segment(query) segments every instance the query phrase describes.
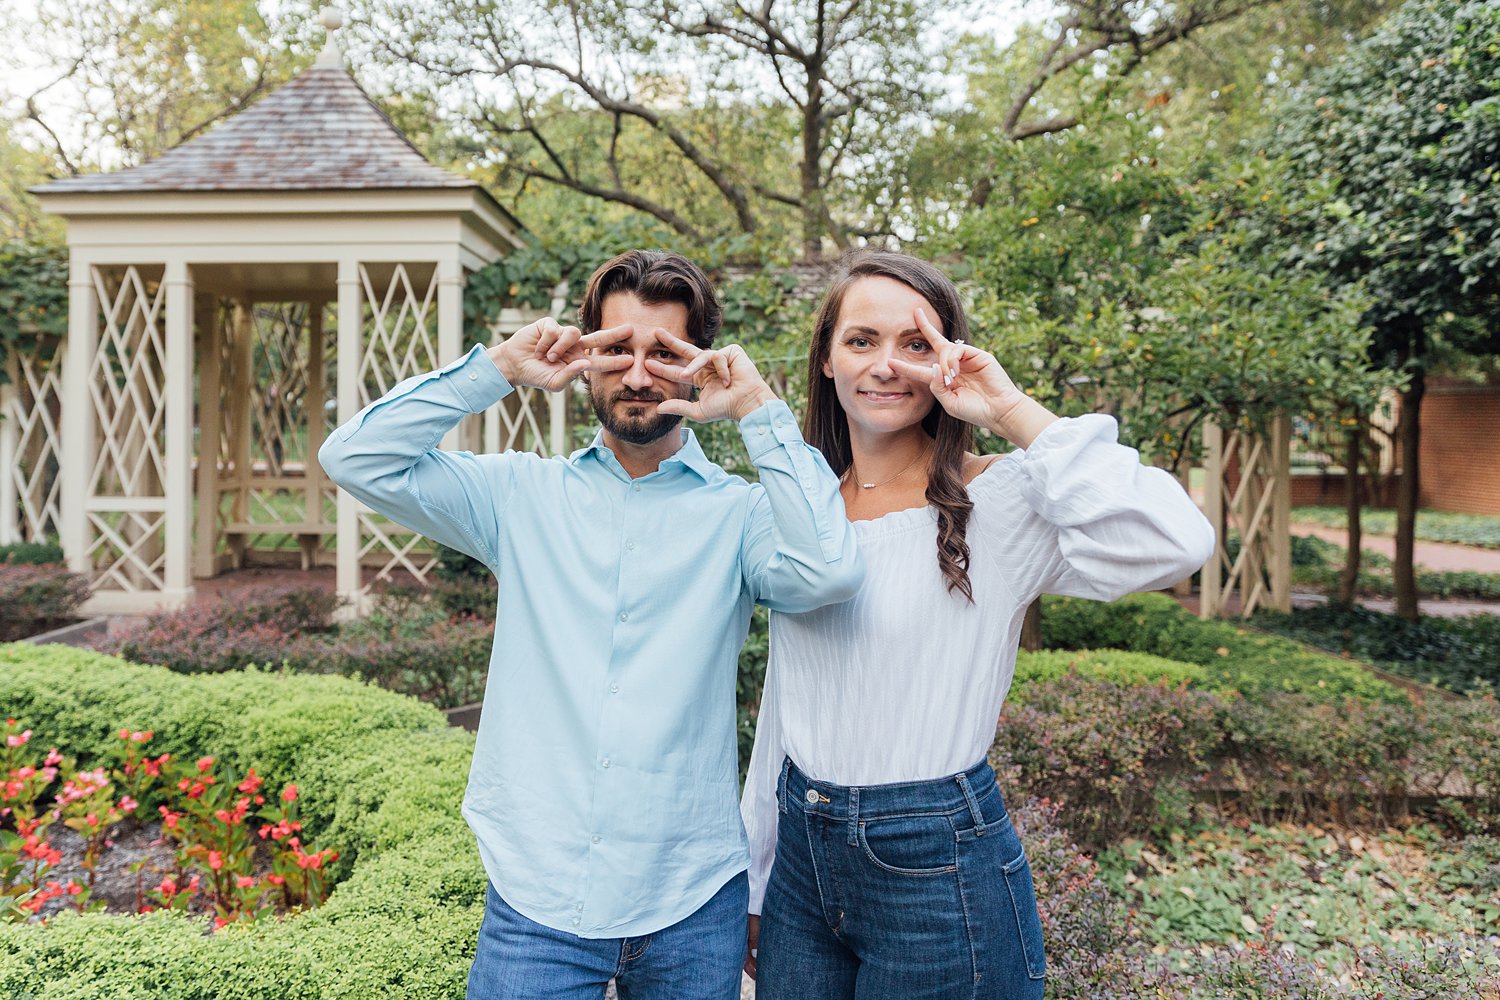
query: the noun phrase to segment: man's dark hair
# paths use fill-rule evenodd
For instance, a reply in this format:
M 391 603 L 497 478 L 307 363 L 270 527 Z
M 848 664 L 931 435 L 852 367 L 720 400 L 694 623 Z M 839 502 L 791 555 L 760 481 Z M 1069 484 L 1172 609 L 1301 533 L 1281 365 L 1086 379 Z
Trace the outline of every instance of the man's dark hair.
M 586 334 L 601 329 L 603 303 L 608 295 L 618 292 L 632 292 L 645 304 L 680 303 L 687 309 L 687 334 L 698 348 L 709 349 L 721 327 L 722 313 L 709 280 L 703 270 L 683 256 L 671 251 L 637 249 L 622 253 L 599 267 L 590 278 L 578 313 L 581 327 Z

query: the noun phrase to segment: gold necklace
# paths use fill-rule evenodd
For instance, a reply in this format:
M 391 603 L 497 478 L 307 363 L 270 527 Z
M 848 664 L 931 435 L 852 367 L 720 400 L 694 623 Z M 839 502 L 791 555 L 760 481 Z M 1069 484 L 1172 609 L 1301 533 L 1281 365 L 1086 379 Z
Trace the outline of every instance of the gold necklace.
M 907 465 L 890 477 L 878 483 L 869 483 L 861 482 L 851 456 L 850 465 L 850 473 L 854 481 L 863 489 L 873 489 L 882 487 L 894 481 L 912 468 L 928 453 L 925 448 Z

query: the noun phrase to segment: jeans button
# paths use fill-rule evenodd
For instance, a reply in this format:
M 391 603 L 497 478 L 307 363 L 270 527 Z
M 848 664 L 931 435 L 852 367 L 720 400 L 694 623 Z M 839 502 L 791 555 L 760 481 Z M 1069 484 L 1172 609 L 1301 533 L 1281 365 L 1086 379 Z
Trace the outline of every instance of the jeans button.
M 810 804 L 817 804 L 819 797 L 819 793 L 814 789 L 809 788 L 805 795 L 805 800 Z

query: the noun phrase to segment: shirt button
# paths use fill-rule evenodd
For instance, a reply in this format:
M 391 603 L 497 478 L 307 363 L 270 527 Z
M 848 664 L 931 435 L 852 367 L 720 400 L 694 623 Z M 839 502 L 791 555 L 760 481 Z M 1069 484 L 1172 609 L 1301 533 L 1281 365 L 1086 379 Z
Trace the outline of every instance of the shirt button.
M 636 548 L 634 541 L 627 541 L 625 547 L 628 551 L 632 551 Z
M 572 918 L 571 923 L 576 926 L 580 924 L 582 920 L 576 916 Z
M 610 693 L 618 693 L 620 689 L 619 684 L 612 684 L 610 687 Z
M 611 760 L 608 758 L 604 758 L 601 762 L 601 766 L 604 768 L 609 768 L 611 765 Z
M 814 789 L 809 788 L 805 795 L 805 800 L 810 804 L 817 804 L 819 797 L 819 793 Z
M 477 380 L 478 376 L 476 372 L 470 372 L 468 376 L 470 380 Z
M 622 612 L 618 615 L 618 619 L 621 623 L 628 621 L 629 616 L 628 612 Z
M 638 484 L 634 484 L 632 487 L 632 491 L 638 493 L 641 491 L 641 486 Z
M 592 838 L 592 843 L 597 844 L 601 843 L 602 837 L 598 835 L 594 835 Z

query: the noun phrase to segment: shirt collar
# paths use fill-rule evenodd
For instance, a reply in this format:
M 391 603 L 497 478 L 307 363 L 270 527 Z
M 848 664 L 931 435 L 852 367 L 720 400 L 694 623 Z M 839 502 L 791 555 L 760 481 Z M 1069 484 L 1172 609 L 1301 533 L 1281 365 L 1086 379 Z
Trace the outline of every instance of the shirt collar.
M 709 481 L 718 467 L 708 459 L 691 428 L 678 428 L 684 437 L 681 447 L 672 455 L 662 462 L 659 471 L 674 463 L 681 464 L 696 474 L 705 482 Z M 569 460 L 576 465 L 591 454 L 600 461 L 611 467 L 623 470 L 613 452 L 602 440 L 602 428 L 595 433 L 589 445 L 572 453 Z

